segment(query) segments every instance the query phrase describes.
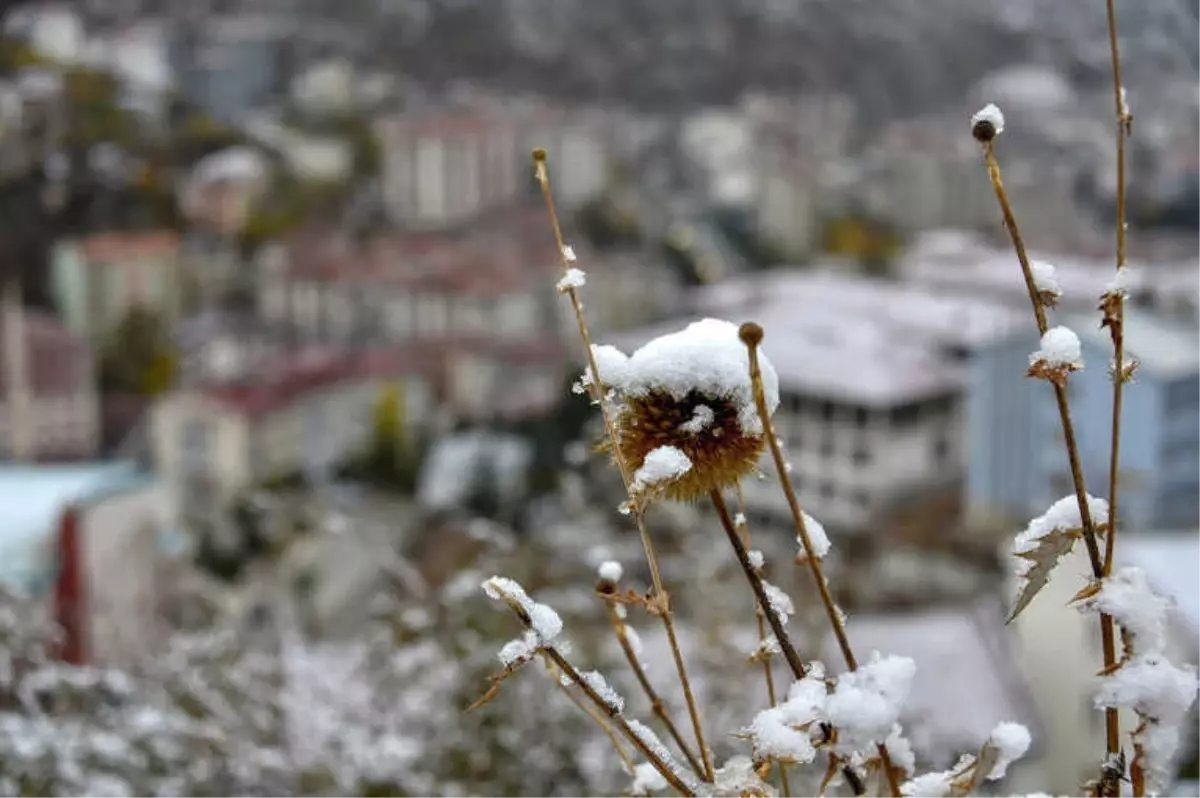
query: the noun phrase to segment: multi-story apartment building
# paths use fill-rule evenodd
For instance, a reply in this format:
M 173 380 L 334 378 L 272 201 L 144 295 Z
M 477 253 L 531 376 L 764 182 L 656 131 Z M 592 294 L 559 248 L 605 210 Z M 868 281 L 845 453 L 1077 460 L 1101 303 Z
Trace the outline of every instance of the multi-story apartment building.
M 902 496 L 955 489 L 964 467 L 963 418 L 964 359 L 978 346 L 1011 328 L 1017 314 L 986 301 L 942 296 L 880 280 L 811 271 L 778 271 L 728 281 L 696 291 L 694 314 L 760 322 L 767 333 L 764 349 L 779 375 L 781 402 L 775 421 L 790 454 L 792 482 L 806 508 L 826 525 L 848 530 L 858 530 Z M 788 509 L 775 482 L 749 480 L 743 487 L 749 511 L 766 517 L 787 518 Z M 618 346 L 631 350 L 655 335 L 684 326 L 681 320 L 613 337 Z
M 56 318 L 44 312 L 24 308 L 15 288 L 9 287 L 0 305 L 0 358 L 0 458 L 23 461 L 87 459 L 94 454 L 99 443 L 99 405 L 94 376 L 92 354 L 88 345 L 63 327 Z
M 60 242 L 53 250 L 51 268 L 52 292 L 59 311 L 68 329 L 74 334 L 94 342 L 102 340 L 133 307 L 142 306 L 159 314 L 170 323 L 178 318 L 184 301 L 185 276 L 179 235 L 166 231 L 134 233 L 114 232 L 93 235 L 82 239 Z
M 1125 341 L 1127 355 L 1140 363 L 1135 382 L 1126 385 L 1123 401 L 1121 452 L 1121 511 L 1123 523 L 1142 530 L 1196 527 L 1200 520 L 1198 471 L 1200 452 L 1200 324 L 1129 305 L 1126 310 Z M 968 486 L 968 506 L 974 517 L 1001 521 L 1026 518 L 1043 512 L 1052 502 L 1073 491 L 1057 408 L 1050 386 L 1024 377 L 1029 353 L 1037 348 L 1036 334 L 1025 332 L 1001 340 L 984 350 L 972 364 L 968 421 L 971 458 Z M 1069 393 L 1075 430 L 1089 494 L 1107 496 L 1112 402 L 1109 372 L 1113 352 L 1106 331 L 1098 330 L 1099 314 L 1069 314 L 1060 320 L 1081 335 L 1085 368 L 1071 377 Z
M 210 518 L 245 488 L 276 477 L 324 472 L 363 450 L 371 438 L 373 410 L 387 385 L 402 384 L 405 422 L 415 431 L 428 422 L 435 411 L 424 354 L 411 349 L 355 350 L 312 349 L 282 353 L 270 362 L 255 360 L 237 363 L 238 353 L 226 353 L 224 373 L 165 395 L 150 411 L 150 440 L 156 467 L 167 483 L 176 509 L 185 520 Z
M 394 221 L 416 228 L 433 228 L 457 224 L 536 192 L 530 154 L 535 146 L 546 150 L 553 176 L 556 199 L 568 208 L 599 192 L 608 176 L 604 131 L 587 115 L 514 103 L 510 106 L 436 109 L 426 112 L 410 112 L 380 120 L 375 128 L 383 150 L 382 191 L 386 208 Z

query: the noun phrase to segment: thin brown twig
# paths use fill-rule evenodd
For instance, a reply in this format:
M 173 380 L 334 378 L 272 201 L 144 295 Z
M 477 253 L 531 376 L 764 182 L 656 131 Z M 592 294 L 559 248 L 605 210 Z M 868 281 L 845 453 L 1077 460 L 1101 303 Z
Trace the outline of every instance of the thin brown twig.
M 743 542 L 748 550 L 750 544 L 750 531 L 749 526 L 745 519 L 745 504 L 740 481 L 734 485 L 738 511 L 742 520 L 740 525 L 743 533 Z M 762 665 L 770 706 L 775 707 L 778 703 L 770 657 L 763 656 Z M 785 798 L 791 796 L 791 790 L 786 765 L 783 761 L 775 760 L 779 770 L 781 791 Z M 756 604 L 756 625 L 760 646 L 766 639 L 765 616 L 761 606 Z
M 759 605 L 774 633 L 784 656 L 796 679 L 804 678 L 807 671 L 787 632 L 782 620 L 772 608 L 762 577 L 750 561 L 748 552 L 737 531 L 724 498 L 719 490 L 714 489 L 710 493 L 710 498 L 737 558 L 750 584 Z
M 1106 311 L 1106 319 L 1114 349 L 1113 394 L 1109 471 L 1109 521 L 1103 563 L 1103 575 L 1110 576 L 1113 565 L 1118 516 L 1120 443 L 1124 384 L 1126 380 L 1124 334 L 1124 297 L 1121 291 L 1115 291 L 1111 311 Z M 1114 106 L 1116 117 L 1117 185 L 1116 208 L 1116 267 L 1118 271 L 1126 267 L 1126 140 L 1131 130 L 1132 119 L 1127 108 L 1122 84 L 1117 25 L 1114 0 L 1107 0 L 1106 8 L 1113 79 Z M 1105 710 L 1107 752 L 1111 757 L 1121 754 L 1119 712 L 1113 707 Z M 1115 632 L 1112 616 L 1101 615 L 1102 639 L 1110 641 L 1115 653 Z M 1116 795 L 1110 786 L 1106 792 Z M 1141 794 L 1135 789 L 1135 796 Z
M 638 749 L 672 787 L 685 796 L 694 796 L 695 794 L 668 763 L 639 735 L 635 732 L 619 708 L 606 701 L 565 657 L 552 645 L 539 648 L 539 653 L 548 659 L 605 715 L 621 730 L 623 735 Z M 528 630 L 533 628 L 529 615 L 523 607 L 509 596 L 505 595 L 504 600 Z
M 630 499 L 630 506 L 641 540 L 651 575 L 654 594 L 652 598 L 652 610 L 661 618 L 665 628 L 704 768 L 706 781 L 714 780 L 714 769 L 705 739 L 697 706 L 679 644 L 670 606 L 669 595 L 664 587 L 655 551 L 644 520 L 644 506 L 631 489 L 632 479 L 628 465 L 621 456 L 617 432 L 604 400 L 602 383 L 580 301 L 575 286 L 568 286 L 565 290 L 573 310 L 589 368 L 589 389 L 599 409 L 613 452 L 613 456 Z M 571 268 L 550 185 L 545 151 L 538 147 L 532 153 L 536 177 L 539 183 L 564 272 Z
M 1098 545 L 1096 528 L 1090 512 L 1088 496 L 1066 390 L 1066 377 L 1061 381 L 1052 382 L 1072 478 L 1093 577 L 1100 580 L 1106 573 L 1104 559 Z M 1045 311 L 1034 280 L 1026 248 L 1004 186 L 992 138 L 988 138 L 982 142 L 987 170 L 1024 277 L 1040 335 L 1044 335 L 1048 328 Z M 1115 635 L 1111 616 L 1102 613 L 1100 621 L 1104 668 L 1111 669 L 1117 661 Z M 1117 709 L 1106 709 L 1106 748 L 1109 754 L 1120 753 L 1119 719 Z M 1108 523 L 1114 522 L 1113 512 L 1110 508 Z M 1118 379 L 1123 365 L 1118 360 Z
M 744 323 L 738 333 L 748 350 L 750 376 L 756 407 L 762 424 L 763 430 L 798 536 L 804 549 L 809 570 L 818 589 L 828 619 L 848 670 L 857 670 L 858 664 L 845 630 L 844 617 L 834 601 L 822 568 L 820 559 L 814 547 L 797 497 L 788 477 L 788 468 L 775 432 L 766 400 L 758 354 L 758 348 L 764 337 L 763 329 L 755 323 Z M 894 796 L 900 796 L 900 786 L 886 745 L 881 742 L 876 746 L 890 790 Z
M 605 602 L 609 620 L 622 650 L 636 678 L 650 702 L 653 714 L 660 720 L 690 766 L 699 777 L 704 778 L 705 774 L 702 764 L 698 761 L 681 734 L 663 700 L 657 693 L 649 679 L 628 637 L 625 621 L 619 615 L 616 602 L 609 595 L 601 594 Z
M 635 773 L 634 764 L 622 745 L 619 738 L 606 717 L 590 704 L 584 702 L 565 685 L 556 679 L 558 686 L 578 708 L 591 717 L 601 728 L 609 739 L 626 768 L 626 772 L 631 776 Z

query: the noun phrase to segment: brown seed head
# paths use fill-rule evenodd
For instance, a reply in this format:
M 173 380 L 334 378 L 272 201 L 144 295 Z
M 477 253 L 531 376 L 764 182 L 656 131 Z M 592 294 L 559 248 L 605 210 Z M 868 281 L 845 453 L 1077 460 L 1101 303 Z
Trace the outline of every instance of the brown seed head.
M 532 151 L 532 157 L 534 161 L 540 163 L 545 162 L 547 157 L 545 149 L 540 147 L 535 147 Z
M 981 143 L 985 143 L 993 141 L 997 134 L 996 128 L 991 121 L 985 119 L 981 119 L 974 124 L 971 131 L 974 138 Z
M 680 401 L 664 391 L 653 391 L 643 396 L 630 397 L 618 413 L 616 420 L 620 456 L 633 474 L 641 468 L 648 454 L 661 446 L 673 446 L 682 451 L 692 462 L 692 468 L 677 479 L 663 485 L 661 495 L 672 500 L 689 501 L 704 497 L 712 490 L 730 486 L 752 473 L 764 450 L 765 441 L 762 436 L 745 434 L 740 425 L 738 404 L 726 398 L 708 396 L 693 390 Z M 712 412 L 711 422 L 697 430 L 688 428 L 689 422 L 694 422 L 702 405 Z
M 755 347 L 761 344 L 764 337 L 764 332 L 761 326 L 753 322 L 745 322 L 739 328 L 739 337 L 741 341 L 749 347 Z

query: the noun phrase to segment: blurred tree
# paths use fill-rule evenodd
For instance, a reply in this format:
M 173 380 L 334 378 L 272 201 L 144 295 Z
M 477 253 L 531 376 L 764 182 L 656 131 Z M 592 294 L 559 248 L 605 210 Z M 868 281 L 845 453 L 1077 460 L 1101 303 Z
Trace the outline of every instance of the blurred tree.
M 376 484 L 395 488 L 410 494 L 415 488 L 421 460 L 421 452 L 407 434 L 404 395 L 404 382 L 392 381 L 381 392 L 373 412 L 371 442 L 358 468 L 351 465 L 347 475 L 363 477 Z
M 153 396 L 163 392 L 173 384 L 178 368 L 178 355 L 169 337 L 169 332 L 160 315 L 150 309 L 135 305 L 117 325 L 102 346 L 100 356 L 101 386 L 106 391 Z
M 826 252 L 856 260 L 870 273 L 882 274 L 888 271 L 890 262 L 900 248 L 902 241 L 897 231 L 889 225 L 857 211 L 832 218 L 824 223 L 822 230 L 822 245 Z

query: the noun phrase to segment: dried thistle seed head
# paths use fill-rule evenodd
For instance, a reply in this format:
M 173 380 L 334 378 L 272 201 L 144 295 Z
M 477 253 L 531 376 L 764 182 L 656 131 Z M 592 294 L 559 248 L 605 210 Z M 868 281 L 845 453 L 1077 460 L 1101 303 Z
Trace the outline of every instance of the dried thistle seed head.
M 656 492 L 668 499 L 686 501 L 704 497 L 712 490 L 729 486 L 752 473 L 765 448 L 765 440 L 761 434 L 747 433 L 741 425 L 739 405 L 727 398 L 709 396 L 695 390 L 679 400 L 663 390 L 628 398 L 616 416 L 619 455 L 633 473 L 638 471 L 651 453 L 663 447 L 671 447 L 680 451 L 691 461 L 691 467 L 677 477 L 661 484 Z
M 631 474 L 640 470 L 652 452 L 666 448 L 678 450 L 690 463 L 689 468 L 655 486 L 654 494 L 677 500 L 697 499 L 714 489 L 731 485 L 752 472 L 764 450 L 763 425 L 755 404 L 746 345 L 740 340 L 738 326 L 726 321 L 707 319 L 651 341 L 627 358 L 609 347 L 598 365 L 601 380 L 612 387 L 618 401 L 615 416 L 619 456 Z M 765 356 L 759 353 L 759 365 L 767 411 L 772 413 L 779 403 L 777 374 Z

